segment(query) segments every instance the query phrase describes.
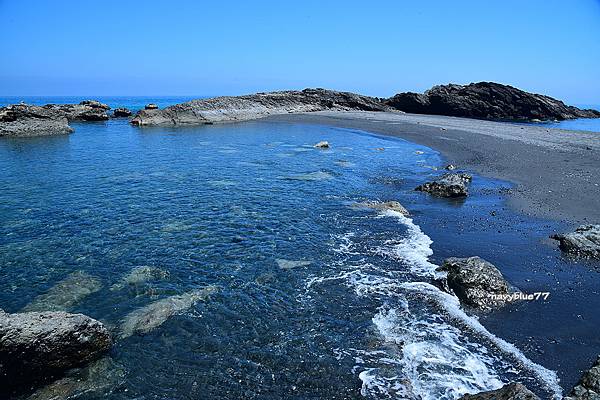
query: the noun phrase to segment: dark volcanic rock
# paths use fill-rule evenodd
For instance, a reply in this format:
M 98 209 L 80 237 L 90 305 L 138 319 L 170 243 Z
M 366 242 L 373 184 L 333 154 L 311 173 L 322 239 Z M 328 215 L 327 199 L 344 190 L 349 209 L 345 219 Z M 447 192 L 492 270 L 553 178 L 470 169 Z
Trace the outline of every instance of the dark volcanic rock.
M 116 108 L 113 112 L 113 117 L 117 118 L 124 117 L 129 117 L 133 114 L 132 113 L 129 109 L 125 108 Z
M 91 107 L 92 108 L 96 108 L 104 110 L 110 110 L 111 107 L 96 100 L 84 100 L 79 103 L 79 105 Z
M 107 111 L 111 108 L 110 107 L 97 101 L 91 100 L 81 101 L 81 104 L 48 104 L 44 106 L 44 108 L 54 110 L 63 114 L 68 120 L 93 121 L 103 121 L 109 118 Z
M 448 198 L 457 197 L 464 197 L 468 195 L 468 185 L 472 179 L 471 175 L 464 173 L 447 173 L 438 178 L 433 181 L 427 182 L 415 188 L 414 190 L 426 192 L 438 197 L 444 197 Z
M 288 91 L 265 93 L 233 97 L 221 97 L 197 100 L 171 106 L 161 110 L 140 110 L 131 122 L 135 125 L 184 125 L 251 120 L 271 115 L 331 110 L 350 111 L 394 111 L 391 107 L 386 106 L 378 99 L 346 92 L 340 92 L 322 89 L 306 89 L 301 91 Z
M 42 107 L 22 104 L 18 104 L 0 108 L 0 136 L 40 136 L 64 134 L 73 132 L 73 130 L 68 124 L 67 118 L 60 112 Z
M 153 103 L 149 103 L 151 104 L 147 104 L 145 107 L 146 110 L 154 110 L 159 108 L 158 105 L 157 105 Z
M 0 311 L 0 387 L 4 388 L 14 386 L 24 382 L 36 381 L 43 377 L 61 373 L 66 370 L 92 361 L 110 348 L 112 344 L 111 336 L 103 324 L 91 318 L 81 314 L 71 314 L 63 312 L 37 312 L 10 314 Z
M 442 115 L 497 120 L 559 120 L 579 118 L 600 118 L 600 112 L 593 110 L 582 110 L 572 106 L 567 106 L 563 102 L 544 95 L 529 93 L 511 86 L 490 82 L 480 82 L 467 85 L 458 85 L 454 84 L 435 86 L 423 94 L 411 93 L 400 93 L 386 100 L 386 104 L 399 110 L 413 113 Z
M 569 395 L 564 400 L 600 400 L 600 356 L 590 369 L 584 373 L 578 384 L 573 389 Z
M 510 286 L 496 267 L 492 264 L 478 257 L 471 257 L 467 258 L 448 258 L 438 270 L 447 272 L 447 279 L 448 287 L 453 290 L 462 303 L 485 311 L 505 305 L 508 299 L 502 296 L 509 296 L 512 292 Z
M 552 235 L 551 238 L 558 240 L 560 249 L 568 253 L 585 257 L 600 259 L 600 225 L 584 225 L 577 228 L 574 232 L 563 234 Z
M 510 383 L 497 390 L 488 391 L 475 394 L 466 394 L 458 400 L 539 400 L 539 397 L 530 391 L 523 385 L 519 383 Z

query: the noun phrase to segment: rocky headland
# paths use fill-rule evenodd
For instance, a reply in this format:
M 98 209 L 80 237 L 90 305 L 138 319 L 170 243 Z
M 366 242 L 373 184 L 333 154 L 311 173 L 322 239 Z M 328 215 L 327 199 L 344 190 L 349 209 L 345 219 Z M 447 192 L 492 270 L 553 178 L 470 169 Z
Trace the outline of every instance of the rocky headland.
M 24 105 L 11 105 L 6 107 L 0 108 L 0 136 L 43 136 L 61 134 L 67 134 L 75 131 L 69 125 L 66 116 L 62 113 L 56 110 L 38 106 Z

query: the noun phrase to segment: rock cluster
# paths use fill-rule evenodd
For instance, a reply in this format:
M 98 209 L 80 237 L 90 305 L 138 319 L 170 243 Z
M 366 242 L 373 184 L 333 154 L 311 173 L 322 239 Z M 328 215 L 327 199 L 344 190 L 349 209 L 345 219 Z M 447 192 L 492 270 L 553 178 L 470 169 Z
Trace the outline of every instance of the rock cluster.
M 264 93 L 233 97 L 219 97 L 208 99 L 201 99 L 175 105 L 158 110 L 148 109 L 139 111 L 132 120 L 132 124 L 141 126 L 160 125 L 188 125 L 249 120 L 279 114 L 298 113 L 331 110 L 348 111 L 394 111 L 394 109 L 384 104 L 378 99 L 347 92 L 341 92 L 322 89 L 307 89 L 300 91 L 287 91 Z
M 600 399 L 600 356 L 590 369 L 585 372 L 580 380 L 567 397 L 565 397 L 565 400 L 596 400 Z
M 573 232 L 569 233 L 552 235 L 551 238 L 558 240 L 560 249 L 567 253 L 585 257 L 600 259 L 600 225 L 582 225 Z
M 103 121 L 109 118 L 107 111 L 111 108 L 109 106 L 94 100 L 86 100 L 76 104 L 48 104 L 42 107 L 49 109 L 55 110 L 63 114 L 70 121 L 76 120 L 83 121 Z
M 462 303 L 475 308 L 485 311 L 504 306 L 508 302 L 508 297 L 512 292 L 510 286 L 501 273 L 494 265 L 478 257 L 470 257 L 466 258 L 448 258 L 438 270 L 447 272 L 447 283 L 449 288 L 453 290 Z
M 19 104 L 0 108 L 0 136 L 41 136 L 72 133 L 73 129 L 69 126 L 66 116 L 62 113 L 55 110 L 37 106 Z
M 461 397 L 459 400 L 539 400 L 539 397 L 534 394 L 523 385 L 519 383 L 510 383 L 496 390 L 487 391 L 475 394 L 467 394 Z
M 567 106 L 563 102 L 544 95 L 529 93 L 511 86 L 490 82 L 480 82 L 467 85 L 452 84 L 435 86 L 423 94 L 408 92 L 398 94 L 384 101 L 388 106 L 405 112 L 463 117 L 496 120 L 515 120 L 519 121 L 544 120 L 561 120 L 579 118 L 600 118 L 600 111 L 587 109 L 583 110 L 572 106 Z
M 464 173 L 447 173 L 432 181 L 427 182 L 415 188 L 414 190 L 426 192 L 438 197 L 454 198 L 457 197 L 464 197 L 468 195 L 468 185 L 472 179 L 471 175 Z

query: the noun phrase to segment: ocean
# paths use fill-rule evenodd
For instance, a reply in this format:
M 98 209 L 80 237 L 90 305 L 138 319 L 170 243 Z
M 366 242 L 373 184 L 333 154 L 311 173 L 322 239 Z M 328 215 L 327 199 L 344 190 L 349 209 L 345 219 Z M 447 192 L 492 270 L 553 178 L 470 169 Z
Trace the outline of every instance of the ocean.
M 572 341 L 573 333 L 596 321 L 597 298 L 573 299 L 573 287 L 583 293 L 596 273 L 563 258 L 554 246 L 539 239 L 563 228 L 561 224 L 519 215 L 507 208 L 502 197 L 511 184 L 475 176 L 470 196 L 465 202 L 434 199 L 411 189 L 442 172 L 444 161 L 434 150 L 398 139 L 348 129 L 261 121 L 183 128 L 135 128 L 122 118 L 104 122 L 72 123 L 76 133 L 66 136 L 0 139 L 0 307 L 6 311 L 58 309 L 84 313 L 107 324 L 117 337 L 113 351 L 91 371 L 75 372 L 68 390 L 88 399 L 190 398 L 282 398 L 379 399 L 386 398 L 455 399 L 466 393 L 497 388 L 509 381 L 520 381 L 545 398 L 560 396 L 563 384 L 572 385 L 599 346 L 593 335 Z M 495 263 L 512 283 L 524 292 L 551 291 L 548 301 L 522 302 L 485 316 L 463 309 L 455 297 L 438 289 L 436 268 L 446 257 L 478 255 Z M 99 98 L 108 104 L 136 109 L 151 101 L 161 106 L 187 100 L 182 98 Z M 360 202 L 398 200 L 411 212 L 410 218 L 392 211 L 381 212 L 358 206 Z M 38 99 L 34 102 L 79 102 L 82 98 Z M 37 395 L 47 398 L 60 389 L 51 385 Z M 321 139 L 331 143 L 331 149 L 312 148 Z

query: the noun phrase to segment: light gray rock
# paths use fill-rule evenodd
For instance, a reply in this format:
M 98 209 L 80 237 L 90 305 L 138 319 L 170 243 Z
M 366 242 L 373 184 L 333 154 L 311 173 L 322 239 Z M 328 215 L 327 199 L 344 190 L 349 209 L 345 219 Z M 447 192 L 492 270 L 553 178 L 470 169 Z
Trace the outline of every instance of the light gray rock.
M 71 314 L 63 312 L 37 312 L 8 314 L 0 311 L 0 385 L 12 386 L 22 382 L 36 381 L 42 376 L 47 376 L 59 373 L 68 369 L 93 361 L 112 346 L 111 336 L 102 323 L 82 314 Z
M 388 210 L 397 212 L 405 216 L 409 216 L 410 214 L 408 210 L 397 201 L 377 202 L 379 201 L 366 201 L 364 202 L 356 203 L 353 207 L 364 208 L 368 208 L 380 211 L 384 211 Z
M 67 311 L 76 305 L 86 297 L 98 291 L 102 288 L 102 284 L 99 279 L 88 274 L 82 271 L 77 271 L 72 273 L 52 287 L 45 293 L 38 296 L 31 303 L 24 307 L 22 311 Z
M 62 135 L 72 133 L 73 129 L 69 125 L 66 116 L 61 112 L 43 107 L 20 104 L 0 108 L 0 136 L 41 136 Z
M 149 304 L 132 312 L 125 317 L 121 326 L 121 332 L 120 337 L 123 339 L 131 336 L 135 334 L 144 334 L 149 332 L 161 325 L 171 317 L 182 313 L 188 310 L 198 302 L 203 301 L 218 290 L 216 286 L 209 286 L 205 288 L 180 295 L 168 297 Z
M 478 257 L 469 257 L 467 258 L 447 258 L 438 270 L 447 272 L 447 283 L 449 288 L 453 290 L 462 303 L 475 308 L 485 311 L 504 306 L 508 301 L 508 297 L 513 291 L 498 269 L 492 264 Z
M 111 286 L 110 290 L 114 291 L 123 289 L 127 287 L 139 285 L 147 282 L 166 279 L 169 278 L 169 272 L 159 268 L 151 266 L 139 266 L 134 268 L 118 282 Z
M 467 394 L 461 397 L 459 400 L 539 400 L 539 397 L 529 390 L 523 385 L 519 383 L 510 383 L 497 390 L 487 391 L 475 394 Z
M 415 190 L 429 193 L 434 196 L 447 198 L 466 197 L 468 194 L 468 185 L 472 179 L 471 175 L 464 173 L 447 173 L 433 181 L 427 182 L 415 188 Z
M 300 91 L 286 91 L 257 94 L 233 97 L 219 97 L 208 99 L 201 99 L 175 105 L 159 110 L 146 109 L 138 112 L 130 123 L 140 126 L 165 125 L 192 125 L 251 120 L 278 114 L 299 113 L 330 110 L 349 111 L 395 111 L 394 109 L 385 105 L 378 99 L 346 92 L 340 92 L 322 89 L 307 89 Z
M 579 382 L 565 399 L 566 400 L 600 400 L 600 356 L 588 371 L 584 372 Z
M 600 225 L 582 225 L 573 232 L 564 234 L 558 234 L 551 236 L 551 238 L 558 240 L 560 249 L 567 253 L 585 257 L 600 259 Z
M 326 149 L 330 147 L 330 144 L 326 141 L 321 141 L 317 143 L 312 147 L 318 148 L 325 149 Z

